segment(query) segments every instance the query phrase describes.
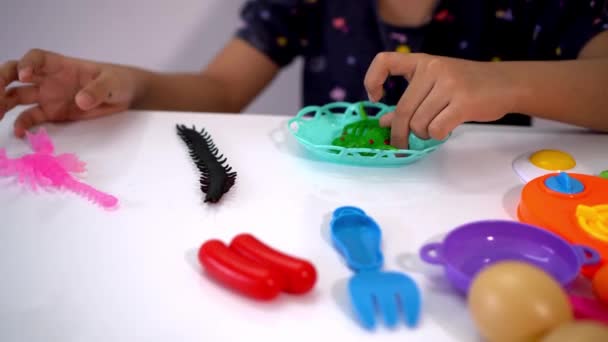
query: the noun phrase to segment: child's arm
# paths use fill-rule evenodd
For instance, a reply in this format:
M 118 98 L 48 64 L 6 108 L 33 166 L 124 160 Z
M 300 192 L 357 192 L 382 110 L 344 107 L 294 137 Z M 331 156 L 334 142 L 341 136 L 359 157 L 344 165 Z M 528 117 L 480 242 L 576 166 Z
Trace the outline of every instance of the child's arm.
M 537 117 L 549 119 L 602 131 L 608 131 L 608 75 L 608 30 L 593 38 L 583 49 L 576 60 L 555 62 L 522 62 L 504 63 L 502 67 L 506 73 L 512 73 L 514 82 L 513 87 L 519 90 L 513 102 L 513 112 L 524 113 Z
M 477 62 L 419 54 L 384 53 L 377 56 L 371 64 L 364 82 L 372 101 L 379 101 L 382 96 L 382 85 L 388 75 L 403 75 L 411 82 L 394 112 L 384 117 L 380 124 L 392 126 L 392 145 L 402 148 L 407 147 L 407 137 L 410 130 L 422 138 L 444 139 L 456 126 L 468 121 L 494 121 L 509 113 L 523 113 L 601 131 L 608 131 L 608 97 L 606 92 L 608 88 L 608 32 L 604 32 L 588 42 L 582 50 L 578 59 L 565 61 L 531 62 Z
M 279 68 L 267 57 L 240 39 L 234 38 L 202 72 L 175 74 L 159 73 L 132 67 L 78 59 L 39 49 L 31 50 L 18 61 L 11 61 L 0 65 L 0 121 L 6 112 L 18 105 L 36 105 L 21 113 L 14 123 L 15 134 L 21 138 L 29 128 L 45 122 L 71 121 L 98 117 L 130 109 L 174 110 L 220 112 L 239 112 L 272 80 Z M 5 88 L 18 80 L 29 85 L 10 88 Z
M 199 73 L 159 73 L 127 67 L 127 70 L 135 75 L 137 91 L 131 108 L 138 109 L 154 109 L 180 111 L 211 112 L 240 112 L 269 84 L 279 71 L 279 67 L 273 61 L 250 45 L 239 38 L 235 38 L 226 45 L 203 71 Z
M 304 15 L 291 2 L 257 1 L 247 1 L 241 11 L 241 18 L 245 24 L 203 71 L 188 73 L 159 73 L 135 67 L 104 63 L 64 56 L 57 53 L 35 49 L 28 52 L 18 61 L 9 61 L 0 65 L 0 119 L 17 105 L 34 105 L 18 115 L 14 125 L 15 136 L 22 137 L 29 128 L 45 122 L 71 121 L 94 118 L 131 109 L 220 112 L 240 112 L 268 85 L 282 67 L 290 63 L 300 52 L 301 23 Z M 23 86 L 10 87 L 16 80 L 27 84 Z

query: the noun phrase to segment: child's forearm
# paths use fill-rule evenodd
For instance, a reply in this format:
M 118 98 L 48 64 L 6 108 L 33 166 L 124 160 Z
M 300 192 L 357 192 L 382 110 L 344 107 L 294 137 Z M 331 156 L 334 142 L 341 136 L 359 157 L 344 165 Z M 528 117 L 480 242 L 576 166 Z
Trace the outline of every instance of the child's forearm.
M 598 58 L 568 61 L 548 62 L 510 62 L 500 63 L 502 68 L 512 78 L 515 89 L 516 98 L 510 99 L 513 112 L 522 113 L 541 118 L 549 119 L 601 131 L 608 131 L 608 58 Z
M 165 110 L 170 111 L 215 112 L 239 112 L 242 108 L 230 100 L 230 92 L 221 82 L 201 73 L 158 73 L 129 67 L 129 72 L 134 76 L 135 94 L 131 107 L 133 109 Z

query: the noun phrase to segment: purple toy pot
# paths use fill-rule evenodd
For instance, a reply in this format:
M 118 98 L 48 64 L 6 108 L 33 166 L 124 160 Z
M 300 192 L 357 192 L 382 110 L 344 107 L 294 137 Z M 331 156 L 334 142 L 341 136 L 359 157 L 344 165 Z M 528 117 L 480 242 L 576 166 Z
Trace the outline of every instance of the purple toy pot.
M 542 269 L 549 274 L 564 287 L 568 287 L 577 277 L 582 266 L 595 264 L 600 261 L 600 255 L 590 247 L 578 245 L 571 245 L 559 236 L 534 226 L 515 221 L 499 220 L 486 220 L 473 222 L 460 226 L 449 233 L 442 243 L 430 243 L 423 246 L 420 251 L 421 258 L 427 263 L 443 265 L 446 276 L 455 288 L 466 295 L 470 285 L 477 273 L 485 267 L 499 261 L 517 261 L 526 262 Z

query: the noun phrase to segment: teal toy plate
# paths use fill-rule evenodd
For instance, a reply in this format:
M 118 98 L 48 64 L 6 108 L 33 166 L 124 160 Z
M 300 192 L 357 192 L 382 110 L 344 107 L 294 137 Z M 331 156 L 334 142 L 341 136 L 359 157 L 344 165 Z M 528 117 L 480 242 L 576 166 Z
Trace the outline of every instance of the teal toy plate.
M 407 165 L 419 160 L 439 148 L 447 139 L 441 141 L 432 139 L 426 140 L 421 139 L 411 133 L 409 137 L 409 149 L 383 148 L 371 148 L 338 146 L 332 143 L 342 135 L 347 126 L 367 119 L 372 120 L 377 120 L 382 116 L 393 111 L 396 106 L 388 106 L 382 103 L 377 103 L 366 101 L 353 103 L 345 102 L 335 102 L 322 106 L 308 106 L 301 109 L 296 116 L 288 121 L 288 129 L 301 145 L 314 155 L 322 160 L 337 163 L 367 166 L 392 166 Z M 377 113 L 368 117 L 367 112 L 371 110 Z

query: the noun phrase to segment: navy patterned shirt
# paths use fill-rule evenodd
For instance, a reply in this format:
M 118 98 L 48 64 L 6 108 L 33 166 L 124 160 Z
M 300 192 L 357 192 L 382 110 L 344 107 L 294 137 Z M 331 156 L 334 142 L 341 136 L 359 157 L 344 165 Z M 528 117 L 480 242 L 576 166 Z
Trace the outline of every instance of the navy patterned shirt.
M 376 0 L 255 0 L 246 2 L 241 12 L 243 23 L 236 34 L 266 55 L 279 66 L 284 67 L 298 57 L 304 58 L 302 105 L 321 105 L 334 101 L 359 101 L 368 99 L 363 83 L 367 68 L 377 53 L 385 51 L 418 52 L 481 61 L 536 60 L 556 60 L 575 59 L 584 45 L 597 34 L 608 29 L 608 0 L 440 0 L 430 23 L 420 28 L 395 27 L 383 22 L 378 13 Z M 385 96 L 381 102 L 391 105 L 396 104 L 407 86 L 407 81 L 400 77 L 390 77 L 385 84 Z M 529 125 L 530 117 L 519 114 L 510 114 L 495 123 Z

